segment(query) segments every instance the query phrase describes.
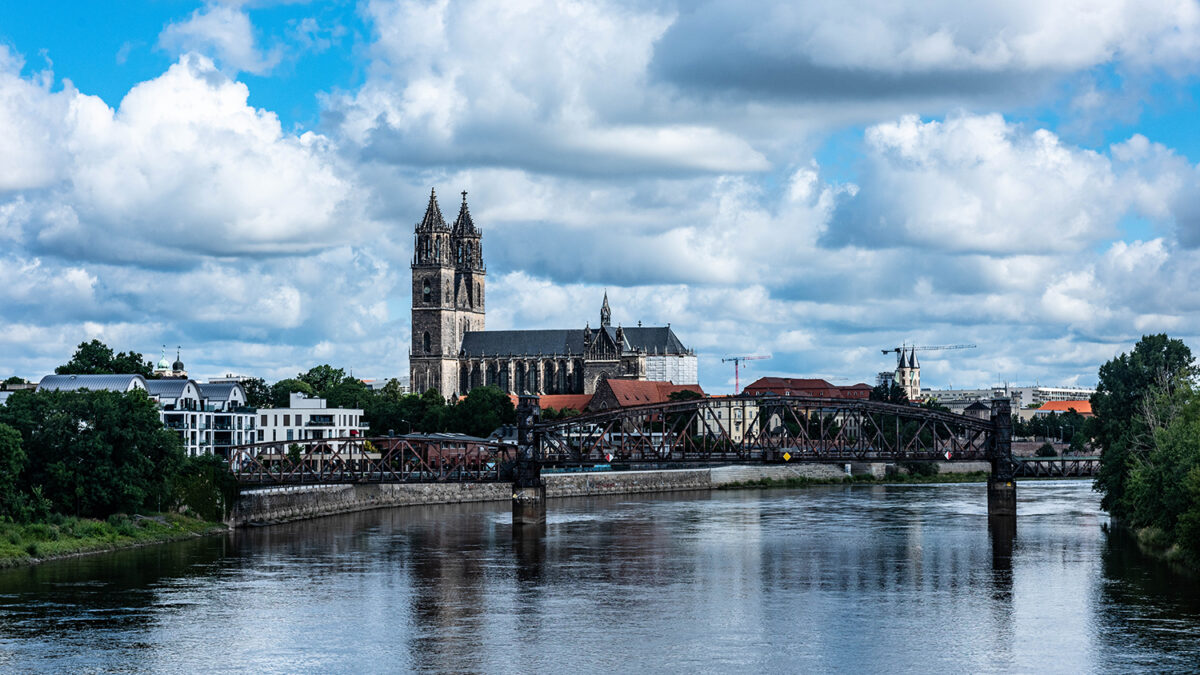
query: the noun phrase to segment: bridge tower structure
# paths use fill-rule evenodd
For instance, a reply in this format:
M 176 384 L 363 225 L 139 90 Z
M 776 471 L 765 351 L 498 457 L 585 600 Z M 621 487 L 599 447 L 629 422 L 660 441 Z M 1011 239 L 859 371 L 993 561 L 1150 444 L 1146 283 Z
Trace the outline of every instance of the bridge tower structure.
M 1016 486 L 1015 477 L 1016 465 L 1012 456 L 1012 423 L 1010 398 L 993 398 L 991 408 L 991 420 L 993 427 L 989 447 L 991 470 L 987 486 L 988 511 L 989 517 L 1016 517 Z

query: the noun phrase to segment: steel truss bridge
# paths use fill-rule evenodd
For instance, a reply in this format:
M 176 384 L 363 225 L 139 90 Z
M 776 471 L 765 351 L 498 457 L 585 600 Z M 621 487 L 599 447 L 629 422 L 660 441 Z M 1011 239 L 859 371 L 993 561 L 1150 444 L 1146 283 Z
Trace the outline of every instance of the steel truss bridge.
M 1011 480 L 1023 466 L 1011 457 L 1011 419 L 1008 399 L 994 399 L 991 418 L 980 418 L 918 407 L 859 400 L 787 396 L 713 397 L 600 411 L 562 420 L 542 421 L 536 396 L 522 396 L 518 408 L 518 436 L 516 444 L 444 434 L 411 434 L 397 437 L 317 439 L 258 443 L 231 447 L 229 468 L 243 486 L 343 483 L 511 482 L 516 486 L 539 485 L 542 468 L 587 468 L 599 466 L 653 468 L 769 463 L 899 462 L 929 460 L 991 462 L 993 478 Z

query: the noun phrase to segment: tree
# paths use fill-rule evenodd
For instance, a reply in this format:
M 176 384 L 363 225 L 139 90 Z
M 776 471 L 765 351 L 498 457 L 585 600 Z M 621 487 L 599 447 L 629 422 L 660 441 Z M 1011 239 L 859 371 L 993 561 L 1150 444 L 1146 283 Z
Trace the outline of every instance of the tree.
M 1191 351 L 1182 341 L 1170 339 L 1164 333 L 1143 337 L 1129 354 L 1122 354 L 1101 366 L 1097 390 L 1090 400 L 1097 420 L 1095 426 L 1095 441 L 1101 452 L 1101 466 L 1094 488 L 1103 494 L 1101 506 L 1117 517 L 1126 517 L 1131 510 L 1124 500 L 1129 475 L 1137 460 L 1149 451 L 1155 426 L 1160 426 L 1153 418 L 1159 414 L 1147 403 L 1157 396 L 1169 395 L 1180 381 L 1192 377 L 1195 371 Z
M 247 397 L 247 405 L 254 408 L 267 407 L 271 406 L 272 400 L 271 390 L 266 384 L 264 378 L 255 378 L 246 380 L 241 383 Z
M 308 384 L 317 395 L 324 398 L 333 387 L 348 379 L 345 369 L 335 368 L 327 364 L 323 364 L 314 367 L 305 373 L 298 374 L 296 379 Z
M 908 400 L 907 393 L 903 387 L 893 381 L 890 385 L 882 384 L 875 386 L 872 390 L 869 396 L 869 400 L 898 404 L 908 404 Z
M 113 353 L 112 349 L 97 339 L 80 344 L 69 362 L 55 369 L 56 374 L 139 374 L 145 377 L 152 377 L 152 364 L 144 359 L 142 353 L 130 352 Z
M 1056 457 L 1057 453 L 1052 444 L 1048 442 L 1041 445 L 1037 450 L 1035 454 L 1039 457 Z
M 140 390 L 126 392 L 84 391 L 21 391 L 14 394 L 0 410 L 0 422 L 19 431 L 27 462 L 18 487 L 30 496 L 38 486 L 57 512 L 101 518 L 113 513 L 168 509 L 174 501 L 171 483 L 185 460 L 179 436 L 163 428 L 156 403 Z
M 322 397 L 326 399 L 330 407 L 367 409 L 374 394 L 367 385 L 360 380 L 352 378 L 346 378 L 341 382 L 332 386 L 323 392 Z
M 14 375 L 7 378 L 3 381 L 3 385 L 26 384 L 26 382 L 23 378 Z
M 511 424 L 516 420 L 515 409 L 509 396 L 497 387 L 488 386 L 472 389 L 466 397 L 453 406 L 450 416 L 452 430 L 472 436 L 486 437 L 503 424 Z
M 6 516 L 18 521 L 24 520 L 24 501 L 21 488 L 21 475 L 26 468 L 27 457 L 22 447 L 21 437 L 18 431 L 7 425 L 0 424 L 0 516 Z
M 277 382 L 270 387 L 270 399 L 273 407 L 280 408 L 286 408 L 290 406 L 290 394 L 295 393 L 301 393 L 307 396 L 314 396 L 315 393 L 311 385 L 297 379 L 285 379 Z

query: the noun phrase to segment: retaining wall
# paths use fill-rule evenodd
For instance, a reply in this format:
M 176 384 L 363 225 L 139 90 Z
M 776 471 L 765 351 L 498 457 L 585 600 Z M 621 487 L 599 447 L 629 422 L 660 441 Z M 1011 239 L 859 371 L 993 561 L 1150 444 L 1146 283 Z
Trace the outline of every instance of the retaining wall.
M 442 484 L 374 484 L 277 487 L 242 492 L 227 524 L 234 526 L 273 523 L 379 508 L 410 505 L 511 500 L 511 485 L 504 483 L 463 484 L 446 483 Z M 545 474 L 546 495 L 553 498 L 591 495 L 645 493 L 711 489 L 729 484 L 766 479 L 783 480 L 789 478 L 837 479 L 846 476 L 845 464 L 804 464 L 789 465 L 743 466 L 697 469 L 557 474 Z M 941 462 L 940 472 L 948 473 L 987 470 L 987 463 Z M 853 475 L 870 474 L 879 477 L 885 476 L 886 465 L 881 463 L 855 463 L 851 465 Z

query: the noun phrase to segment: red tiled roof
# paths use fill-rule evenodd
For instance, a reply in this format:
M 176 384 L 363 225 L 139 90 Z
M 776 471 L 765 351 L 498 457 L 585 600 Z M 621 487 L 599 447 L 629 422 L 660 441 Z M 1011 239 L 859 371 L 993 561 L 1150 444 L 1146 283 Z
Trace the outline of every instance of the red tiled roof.
M 677 385 L 671 382 L 609 379 L 607 383 L 612 391 L 619 405 L 623 407 L 628 406 L 668 402 L 671 394 L 682 391 L 691 391 L 703 396 L 704 392 L 699 385 Z
M 539 398 L 539 405 L 541 409 L 552 408 L 559 411 L 566 409 L 573 409 L 577 411 L 584 411 L 593 396 L 586 394 L 568 394 L 566 395 L 541 395 Z M 514 407 L 518 404 L 518 396 L 514 394 L 509 394 L 510 400 L 512 400 Z
M 1038 410 L 1052 412 L 1066 412 L 1073 409 L 1078 413 L 1082 415 L 1092 415 L 1092 410 L 1090 400 L 1072 400 L 1070 401 L 1051 401 L 1043 404 Z
M 746 387 L 744 391 L 751 394 L 762 394 L 771 393 L 785 395 L 804 395 L 817 397 L 838 398 L 867 398 L 872 387 L 864 383 L 846 386 L 834 385 L 823 379 L 802 378 L 762 377 Z

